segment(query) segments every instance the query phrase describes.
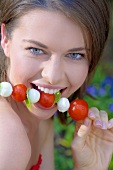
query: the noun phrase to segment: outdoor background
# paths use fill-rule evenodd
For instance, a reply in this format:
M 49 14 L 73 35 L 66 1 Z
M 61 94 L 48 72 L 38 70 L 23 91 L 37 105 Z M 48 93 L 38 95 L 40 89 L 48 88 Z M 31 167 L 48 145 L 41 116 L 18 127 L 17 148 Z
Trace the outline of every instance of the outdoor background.
M 89 107 L 94 106 L 98 107 L 99 109 L 103 109 L 107 111 L 109 115 L 109 119 L 111 117 L 113 117 L 113 18 L 112 20 L 112 27 L 107 45 L 105 50 L 101 61 L 100 62 L 96 72 L 90 84 L 87 88 L 88 92 L 93 96 L 97 98 L 97 100 L 93 100 L 87 96 L 85 96 L 85 100 L 88 102 L 89 106 Z M 63 125 L 58 121 L 57 116 L 54 117 L 55 123 L 54 122 L 55 138 L 55 152 L 54 150 L 55 156 L 55 170 L 72 170 L 73 168 L 73 162 L 72 155 L 71 151 L 70 144 L 73 138 L 73 136 L 75 125 L 77 123 L 74 122 L 67 126 Z M 109 170 L 113 170 L 113 160 L 112 158 L 109 168 Z M 2 63 L 2 58 L 0 58 L 0 63 Z M 112 2 L 113 4 L 113 0 L 111 0 Z
M 89 107 L 94 106 L 102 110 L 102 109 L 107 111 L 109 115 L 109 118 L 113 117 L 113 16 L 112 19 L 112 27 L 107 45 L 101 60 L 97 68 L 97 70 L 90 84 L 87 88 L 87 91 L 93 96 L 97 98 L 97 100 L 94 100 L 87 96 L 85 96 L 85 100 L 88 102 L 89 106 Z M 67 126 L 61 124 L 57 118 L 57 116 L 54 117 L 55 121 L 54 125 L 55 135 L 55 170 L 72 170 L 73 168 L 73 162 L 72 155 L 71 151 L 70 144 L 73 138 L 73 136 L 75 125 L 77 123 L 74 122 Z M 108 170 L 113 170 L 113 159 L 112 159 Z M 112 0 L 112 4 L 113 2 L 113 0 Z M 87 157 L 87 152 L 86 155 Z

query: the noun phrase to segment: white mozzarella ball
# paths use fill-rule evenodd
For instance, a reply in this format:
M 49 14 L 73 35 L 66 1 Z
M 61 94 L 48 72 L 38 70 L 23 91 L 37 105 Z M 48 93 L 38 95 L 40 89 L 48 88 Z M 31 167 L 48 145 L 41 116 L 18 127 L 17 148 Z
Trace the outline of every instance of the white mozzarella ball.
M 28 94 L 27 94 L 29 99 L 31 103 L 35 103 L 39 101 L 40 97 L 40 92 L 32 88 L 33 89 L 28 90 Z
M 57 106 L 58 106 L 58 110 L 61 112 L 65 112 L 69 109 L 70 105 L 69 100 L 67 98 L 63 97 L 58 101 Z
M 4 97 L 9 97 L 12 93 L 13 89 L 10 83 L 8 82 L 1 82 L 0 85 L 0 95 Z

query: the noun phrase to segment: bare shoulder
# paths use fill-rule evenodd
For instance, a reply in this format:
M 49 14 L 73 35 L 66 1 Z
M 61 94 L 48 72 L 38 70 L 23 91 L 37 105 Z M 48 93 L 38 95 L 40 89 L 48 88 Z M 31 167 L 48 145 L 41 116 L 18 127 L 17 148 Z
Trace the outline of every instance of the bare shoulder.
M 10 108 L 7 103 L 1 102 L 0 103 L 0 170 L 16 169 L 17 170 L 25 170 L 29 161 L 31 154 L 31 147 L 25 130 L 23 125 L 21 121 L 14 111 Z

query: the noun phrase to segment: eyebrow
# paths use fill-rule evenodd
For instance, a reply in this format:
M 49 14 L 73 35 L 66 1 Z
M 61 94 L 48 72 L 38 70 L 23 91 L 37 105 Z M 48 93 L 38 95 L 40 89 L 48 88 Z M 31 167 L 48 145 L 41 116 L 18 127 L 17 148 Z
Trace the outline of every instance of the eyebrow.
M 82 47 L 77 47 L 79 48 L 73 48 L 67 51 L 70 52 L 77 51 L 75 52 L 80 51 L 86 51 L 86 48 Z M 90 50 L 89 48 L 88 51 Z
M 37 41 L 29 39 L 30 40 L 23 39 L 24 42 L 28 42 L 36 45 L 37 46 L 41 47 L 42 48 L 48 49 L 49 48 L 45 45 Z
M 42 48 L 48 49 L 48 47 L 40 42 L 30 39 L 29 40 L 25 39 L 23 39 L 23 42 L 26 42 L 34 44 L 37 46 L 38 46 Z M 70 52 L 77 51 L 75 52 L 80 51 L 86 51 L 86 50 L 86 48 L 82 47 L 76 47 L 78 48 L 73 48 L 67 51 Z M 90 50 L 91 49 L 87 49 L 89 52 Z

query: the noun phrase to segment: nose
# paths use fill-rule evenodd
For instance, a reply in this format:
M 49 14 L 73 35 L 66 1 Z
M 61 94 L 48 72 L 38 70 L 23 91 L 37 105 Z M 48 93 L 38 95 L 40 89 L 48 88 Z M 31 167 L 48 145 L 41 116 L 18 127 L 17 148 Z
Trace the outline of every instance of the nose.
M 52 85 L 59 85 L 59 82 L 61 85 L 62 80 L 63 82 L 64 76 L 64 70 L 65 72 L 63 65 L 63 63 L 60 57 L 58 56 L 51 56 L 51 58 L 47 61 L 45 62 L 43 68 L 42 72 L 42 76 L 46 81 L 47 82 Z

